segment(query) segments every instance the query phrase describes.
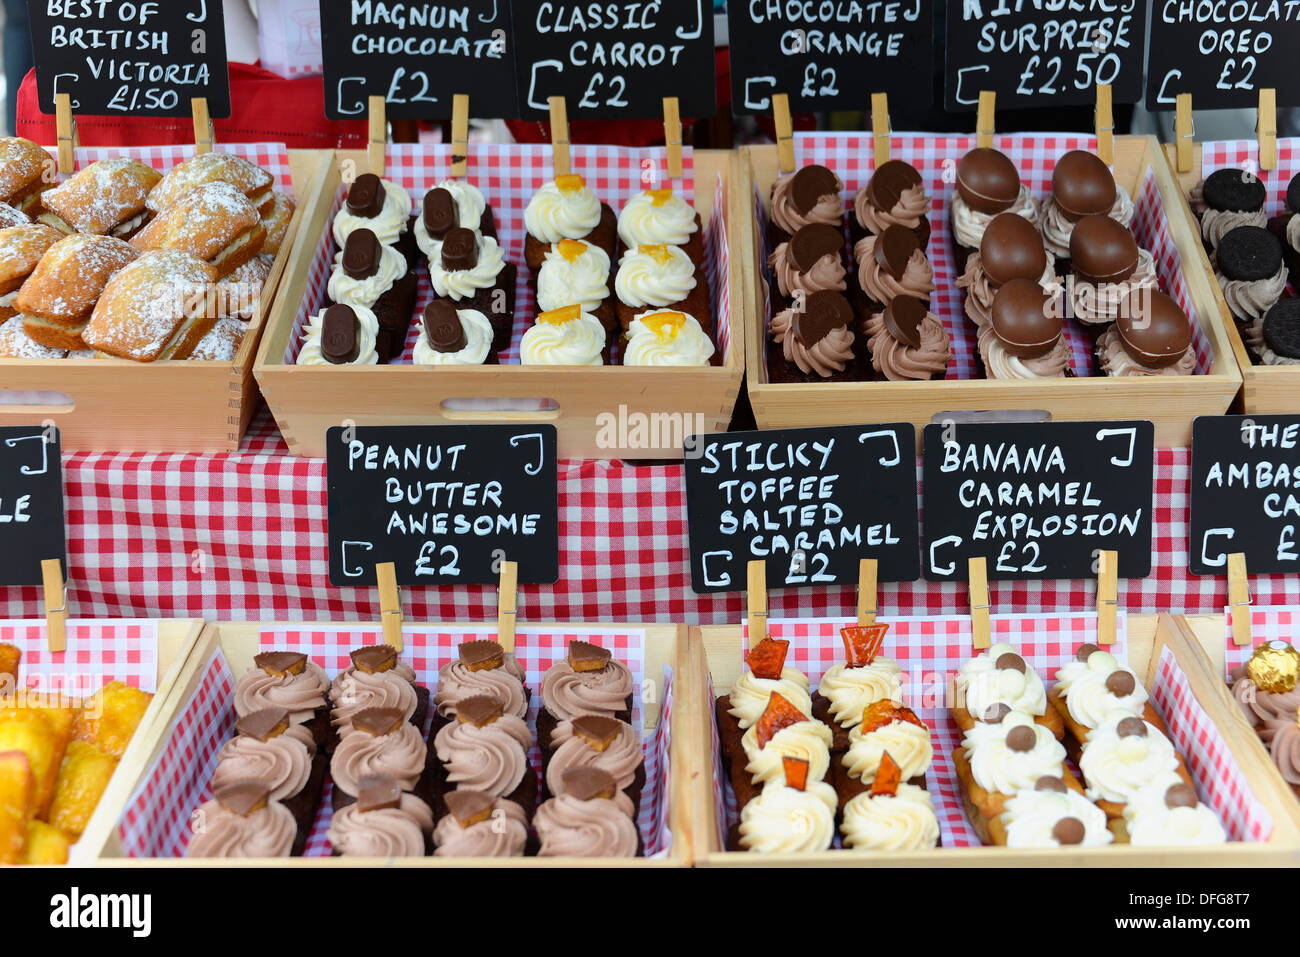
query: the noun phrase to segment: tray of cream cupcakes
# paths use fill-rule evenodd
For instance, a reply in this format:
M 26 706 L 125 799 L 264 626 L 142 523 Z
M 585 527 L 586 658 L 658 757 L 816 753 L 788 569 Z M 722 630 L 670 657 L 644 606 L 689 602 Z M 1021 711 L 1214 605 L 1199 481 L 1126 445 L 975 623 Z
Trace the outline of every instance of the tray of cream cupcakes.
M 757 421 L 763 429 L 858 422 L 862 403 L 920 427 L 951 412 L 975 409 L 1044 410 L 1056 419 L 1103 419 L 1123 402 L 1152 409 L 1159 443 L 1187 445 L 1195 416 L 1224 413 L 1240 386 L 1240 377 L 1202 249 L 1187 225 L 1180 196 L 1157 143 L 1147 137 L 1074 134 L 949 135 L 851 132 L 795 134 L 781 146 L 746 146 L 740 159 L 755 213 L 746 222 L 747 386 Z M 977 128 L 992 129 L 991 106 Z
M 1258 865 L 1289 866 L 1300 838 L 1289 793 L 1248 750 L 1255 745 L 1201 648 L 1172 617 L 1117 614 L 1114 630 L 1097 613 L 891 618 L 876 615 L 874 597 L 861 601 L 857 619 L 767 619 L 750 595 L 751 617 L 740 626 L 699 627 L 709 678 L 703 706 L 711 712 L 713 734 L 697 771 L 697 863 L 712 866 L 1043 866 Z
M 640 149 L 467 144 L 465 160 L 453 163 L 450 145 L 390 145 L 384 170 L 368 172 L 365 157 L 340 153 L 312 207 L 257 365 L 258 379 L 290 448 L 297 454 L 323 456 L 326 429 L 344 418 L 368 425 L 536 420 L 557 425 L 561 455 L 567 458 L 681 458 L 683 435 L 726 427 L 739 391 L 744 355 L 731 303 L 739 304 L 739 259 L 730 253 L 736 224 L 733 153 L 688 150 Z M 667 435 L 622 434 L 616 424 L 652 421 L 674 424 Z

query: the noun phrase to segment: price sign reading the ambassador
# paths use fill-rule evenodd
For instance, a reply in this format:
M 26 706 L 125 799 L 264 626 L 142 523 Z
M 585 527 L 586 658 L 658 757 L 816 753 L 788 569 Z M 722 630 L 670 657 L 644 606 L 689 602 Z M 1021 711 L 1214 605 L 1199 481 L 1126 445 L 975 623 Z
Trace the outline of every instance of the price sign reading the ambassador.
M 1114 2 L 1049 0 L 1030 4 L 1008 0 L 963 0 L 948 4 L 946 31 L 945 106 L 948 111 L 974 111 L 982 90 L 996 91 L 998 109 L 1057 106 L 1095 102 L 1097 83 L 1111 84 L 1114 102 L 1131 103 L 1141 99 L 1145 43 L 1146 3 L 1139 0 L 1118 0 Z
M 932 12 L 930 0 L 894 0 L 890 2 L 790 3 L 774 0 L 734 0 L 728 7 L 733 112 L 739 115 L 770 112 L 773 93 L 788 93 L 792 112 L 865 108 L 871 92 L 888 92 L 892 108 L 930 108 L 932 95 Z
M 50 426 L 0 428 L 0 585 L 42 585 L 41 561 L 48 559 L 60 559 L 65 577 L 68 573 L 60 439 L 58 428 Z
M 332 119 L 354 119 L 368 115 L 368 95 L 384 96 L 388 117 L 400 119 L 446 118 L 452 116 L 454 95 L 469 94 L 472 116 L 509 119 L 518 115 L 514 77 L 514 48 L 510 10 L 505 0 L 463 0 L 454 4 L 406 3 L 383 0 L 320 0 L 326 114 Z
M 336 427 L 328 430 L 327 465 L 330 582 L 335 585 L 375 585 L 377 563 L 395 562 L 398 583 L 403 585 L 488 584 L 498 582 L 502 561 L 518 562 L 519 583 L 550 584 L 558 579 L 558 534 L 557 433 L 554 426 L 487 426 Z
M 206 98 L 212 118 L 230 117 L 231 105 L 222 2 L 211 0 L 28 0 L 39 103 L 42 112 L 54 114 L 56 93 L 69 93 L 73 112 L 90 115 L 190 116 L 193 98 Z
M 677 96 L 682 117 L 707 117 L 715 114 L 715 58 L 712 7 L 704 0 L 585 2 L 513 2 L 517 79 L 521 115 L 527 120 L 547 117 L 549 96 L 564 95 L 569 119 L 617 119 L 662 117 L 664 96 Z
M 969 558 L 986 557 L 990 579 L 1078 579 L 1094 577 L 1100 551 L 1117 550 L 1120 577 L 1141 578 L 1151 573 L 1154 431 L 1151 422 L 1125 422 L 929 424 L 923 433 L 923 561 L 925 578 L 934 581 L 966 580 Z
M 768 586 L 773 588 L 857 583 L 861 558 L 878 558 L 880 581 L 913 581 L 919 577 L 918 535 L 914 429 L 910 423 L 746 432 L 692 436 L 685 463 L 692 586 L 697 593 L 744 590 L 750 560 L 766 560 Z

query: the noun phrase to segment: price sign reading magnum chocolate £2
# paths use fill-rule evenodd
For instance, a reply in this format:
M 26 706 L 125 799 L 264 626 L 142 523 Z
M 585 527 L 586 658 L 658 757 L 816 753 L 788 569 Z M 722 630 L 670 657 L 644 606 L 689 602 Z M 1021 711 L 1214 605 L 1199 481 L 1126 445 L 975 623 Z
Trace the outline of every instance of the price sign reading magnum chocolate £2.
M 496 584 L 503 561 L 518 562 L 519 583 L 550 584 L 558 579 L 557 431 L 552 425 L 337 427 L 328 430 L 327 459 L 329 556 L 330 582 L 335 585 L 374 585 L 376 564 L 394 562 L 399 585 Z
M 685 466 L 692 588 L 698 593 L 744 590 L 750 560 L 766 560 L 768 586 L 774 588 L 857 583 L 861 558 L 877 558 L 880 581 L 913 581 L 919 577 L 915 435 L 911 423 L 762 431 L 693 436 L 688 443 Z
M 923 433 L 923 561 L 925 578 L 933 581 L 966 580 L 969 558 L 986 557 L 990 579 L 1082 579 L 1094 577 L 1100 551 L 1117 550 L 1120 577 L 1141 578 L 1151 573 L 1154 429 L 1150 421 L 930 424 Z
M 515 54 L 521 117 L 525 119 L 546 119 L 549 96 L 564 95 L 569 119 L 617 119 L 662 117 L 664 96 L 677 96 L 682 117 L 711 117 L 716 111 L 712 5 L 706 0 L 616 0 L 612 2 L 558 2 L 530 0 L 512 3 L 516 48 Z
M 0 428 L 0 585 L 38 585 L 42 583 L 41 562 L 46 559 L 60 559 L 66 579 L 68 573 L 60 437 L 56 426 L 42 426 Z

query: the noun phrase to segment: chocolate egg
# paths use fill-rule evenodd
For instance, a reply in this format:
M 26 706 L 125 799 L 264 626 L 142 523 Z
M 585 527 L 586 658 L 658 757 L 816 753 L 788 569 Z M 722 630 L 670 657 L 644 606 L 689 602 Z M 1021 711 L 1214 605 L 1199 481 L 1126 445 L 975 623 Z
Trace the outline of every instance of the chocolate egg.
M 1062 324 L 1055 296 L 1049 295 L 1036 281 L 1018 278 L 1003 285 L 995 295 L 991 309 L 992 329 L 1009 354 L 1024 359 L 1041 357 L 1052 351 L 1062 334 Z
M 991 282 L 999 286 L 1013 279 L 1020 278 L 1039 281 L 1047 268 L 1047 258 L 1040 234 L 1031 222 L 1014 213 L 1002 213 L 991 220 L 985 230 L 980 247 L 981 263 Z
M 1052 184 L 1053 196 L 1057 205 L 1069 220 L 1076 221 L 1084 216 L 1108 213 L 1116 201 L 1116 186 L 1112 173 L 1096 154 L 1080 150 L 1066 152 L 1058 161 L 1053 172 Z
M 1126 350 L 1137 362 L 1148 368 L 1159 369 L 1174 364 L 1184 355 L 1191 344 L 1190 324 L 1184 312 L 1171 297 L 1154 289 L 1139 289 L 1133 291 L 1125 301 L 1116 323 L 1118 334 Z
M 1097 284 L 1122 282 L 1135 272 L 1139 259 L 1139 250 L 1131 231 L 1122 224 L 1105 215 L 1089 215 L 1078 220 L 1071 234 L 1069 248 L 1074 273 L 1082 281 Z
M 1009 209 L 1017 200 L 1020 190 L 1020 177 L 1014 164 L 1004 153 L 995 149 L 978 147 L 967 152 L 958 163 L 956 184 L 959 195 L 972 210 L 988 214 L 997 214 Z

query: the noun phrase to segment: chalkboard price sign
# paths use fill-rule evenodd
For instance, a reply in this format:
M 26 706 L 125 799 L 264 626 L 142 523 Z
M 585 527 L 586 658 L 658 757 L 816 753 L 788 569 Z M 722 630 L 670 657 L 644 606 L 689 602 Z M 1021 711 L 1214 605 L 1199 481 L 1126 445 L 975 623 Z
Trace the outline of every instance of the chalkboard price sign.
M 1141 99 L 1145 43 L 1146 3 L 1138 0 L 1118 0 L 1114 3 L 1022 3 L 1009 0 L 965 0 L 947 5 L 945 97 L 947 111 L 975 111 L 981 90 L 996 91 L 999 109 L 1059 106 L 1094 102 L 1097 83 L 1111 84 L 1113 101 L 1128 104 Z
M 90 115 L 190 116 L 193 98 L 206 98 L 212 118 L 230 117 L 231 108 L 222 0 L 28 0 L 40 110 L 54 114 L 56 93 L 69 93 L 73 112 Z
M 1193 442 L 1189 548 L 1190 570 L 1197 575 L 1225 575 L 1228 553 L 1244 552 L 1250 573 L 1294 573 L 1300 570 L 1300 416 L 1257 416 L 1199 417 L 1193 424 Z
M 787 3 L 768 0 L 735 0 L 728 7 L 733 112 L 739 115 L 770 112 L 772 93 L 787 93 L 793 112 L 865 108 L 870 92 L 888 92 L 892 107 L 928 109 L 931 105 L 932 13 L 930 0 L 901 0 L 885 3 Z
M 0 427 L 0 585 L 42 585 L 41 561 L 58 558 L 67 576 L 67 564 L 60 436 L 53 425 L 45 427 Z
M 487 584 L 498 582 L 502 561 L 517 561 L 520 583 L 553 583 L 558 577 L 557 433 L 554 426 L 338 427 L 328 430 L 327 465 L 330 582 L 335 585 L 374 585 L 376 564 L 395 562 L 398 583 L 406 585 Z
M 1152 10 L 1146 102 L 1149 109 L 1174 109 L 1177 94 L 1190 93 L 1195 108 L 1255 108 L 1260 88 L 1275 88 L 1277 106 L 1300 106 L 1300 84 L 1295 81 L 1295 56 L 1300 47 L 1300 6 L 1292 2 L 1267 2 L 1263 0 L 1238 0 L 1232 4 L 1217 0 L 1155 0 Z
M 521 115 L 526 119 L 546 119 L 549 96 L 564 95 L 569 119 L 607 119 L 652 118 L 662 116 L 662 98 L 676 95 L 682 117 L 711 117 L 716 111 L 712 6 L 704 0 L 586 2 L 528 2 L 512 3 L 516 44 L 516 66 Z
M 1137 578 L 1150 574 L 1154 454 L 1154 428 L 1150 422 L 1099 422 L 932 424 L 923 433 L 923 476 L 924 572 L 927 580 L 966 580 L 969 558 L 986 557 L 990 579 L 1093 578 L 1100 551 L 1118 550 L 1120 577 Z
M 320 0 L 326 112 L 330 119 L 355 119 L 367 115 L 367 96 L 384 95 L 388 117 L 400 119 L 446 118 L 451 116 L 454 95 L 469 93 L 474 116 L 509 119 L 518 115 L 514 75 L 514 49 L 510 9 L 505 0 L 463 0 L 455 4 L 405 3 L 382 0 Z
M 748 561 L 765 559 L 769 588 L 857 583 L 861 558 L 877 558 L 880 581 L 913 581 L 919 577 L 915 443 L 915 431 L 910 423 L 730 433 L 692 437 L 685 464 L 692 585 L 697 593 L 744 590 Z

